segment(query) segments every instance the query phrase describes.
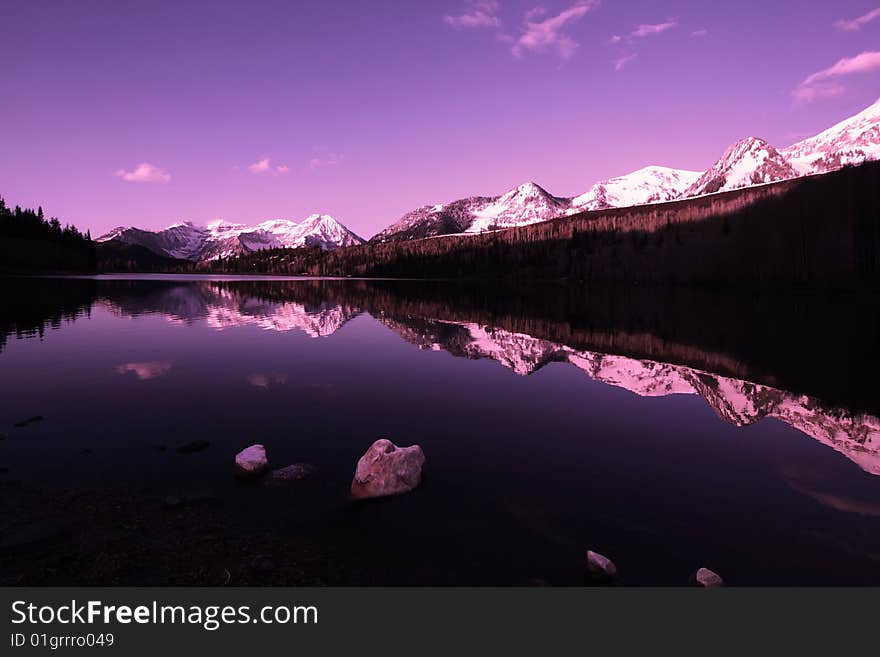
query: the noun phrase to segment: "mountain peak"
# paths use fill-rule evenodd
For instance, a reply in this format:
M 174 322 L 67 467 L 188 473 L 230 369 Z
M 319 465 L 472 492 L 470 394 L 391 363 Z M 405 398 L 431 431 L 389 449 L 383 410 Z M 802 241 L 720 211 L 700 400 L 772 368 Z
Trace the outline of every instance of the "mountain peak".
M 192 221 L 188 220 L 182 220 L 170 225 L 165 228 L 169 229 L 181 227 L 195 227 L 195 225 Z
M 328 224 L 332 225 L 334 224 L 338 225 L 339 223 L 335 218 L 328 214 L 317 213 L 308 216 L 300 223 L 309 223 L 314 225 L 321 224 Z
M 539 185 L 532 181 L 530 181 L 519 185 L 516 187 L 515 191 L 524 194 L 533 194 L 537 193 L 542 194 L 548 194 L 548 192 Z
M 719 160 L 685 191 L 685 196 L 694 196 L 724 191 L 797 177 L 797 172 L 788 161 L 786 157 L 765 140 L 758 137 L 748 137 L 739 140 L 727 148 Z
M 597 210 L 615 207 L 624 207 L 673 200 L 681 196 L 684 190 L 699 178 L 700 172 L 689 171 L 654 165 L 649 165 L 633 172 L 596 183 L 585 193 L 572 199 L 573 211 Z

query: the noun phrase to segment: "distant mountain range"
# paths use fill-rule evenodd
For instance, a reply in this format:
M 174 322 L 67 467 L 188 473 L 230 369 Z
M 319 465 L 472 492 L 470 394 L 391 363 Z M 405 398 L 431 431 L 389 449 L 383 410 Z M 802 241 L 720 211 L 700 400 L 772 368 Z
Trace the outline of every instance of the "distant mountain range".
M 179 260 L 199 261 L 212 260 L 270 248 L 283 248 L 317 247 L 328 249 L 358 245 L 366 242 L 329 215 L 314 214 L 299 222 L 282 219 L 268 221 L 252 226 L 221 221 L 212 222 L 206 227 L 197 226 L 190 222 L 178 223 L 158 231 L 149 231 L 131 227 L 119 227 L 98 238 L 96 242 L 147 248 L 158 255 Z
M 581 212 L 666 202 L 826 172 L 848 165 L 880 158 L 880 104 L 880 100 L 863 111 L 837 124 L 819 134 L 780 150 L 758 137 L 749 137 L 734 143 L 705 173 L 658 166 L 648 166 L 628 174 L 596 183 L 585 193 L 572 197 L 556 197 L 534 182 L 525 183 L 500 196 L 475 196 L 444 203 L 423 206 L 409 212 L 370 239 L 372 243 L 407 241 L 454 234 L 478 233 L 531 224 Z M 298 223 L 281 219 L 249 226 L 218 221 L 201 228 L 186 221 L 159 231 L 120 227 L 99 238 L 98 242 L 142 247 L 164 257 L 193 261 L 213 260 L 269 248 L 315 246 L 327 250 L 364 244 L 364 240 L 330 216 L 315 214 Z

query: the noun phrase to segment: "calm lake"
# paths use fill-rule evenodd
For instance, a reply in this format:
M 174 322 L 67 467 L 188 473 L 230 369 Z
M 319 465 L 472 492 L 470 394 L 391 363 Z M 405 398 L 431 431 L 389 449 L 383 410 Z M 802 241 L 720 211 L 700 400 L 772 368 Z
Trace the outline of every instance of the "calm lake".
M 876 298 L 748 295 L 549 287 L 530 289 L 405 281 L 341 281 L 144 276 L 76 279 L 5 279 L 0 314 L 0 469 L 2 584 L 241 584 L 246 583 L 583 585 L 586 549 L 593 549 L 615 560 L 622 585 L 683 585 L 700 565 L 716 570 L 731 585 L 880 584 L 880 398 L 875 391 L 880 362 L 880 312 Z M 425 482 L 409 495 L 356 503 L 347 494 L 357 460 L 378 437 L 422 446 L 427 460 Z M 309 463 L 311 474 L 303 480 L 243 485 L 232 476 L 233 455 L 253 442 L 265 444 L 272 467 Z

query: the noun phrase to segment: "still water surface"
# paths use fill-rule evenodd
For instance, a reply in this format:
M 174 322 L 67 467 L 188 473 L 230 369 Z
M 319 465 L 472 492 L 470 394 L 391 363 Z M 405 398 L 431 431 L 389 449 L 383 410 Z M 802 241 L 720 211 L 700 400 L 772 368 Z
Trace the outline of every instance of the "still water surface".
M 423 584 L 582 584 L 586 548 L 614 558 L 624 584 L 682 585 L 698 566 L 709 566 L 732 584 L 880 584 L 880 424 L 869 372 L 876 362 L 878 316 L 873 300 L 768 300 L 589 292 L 582 289 L 503 290 L 408 282 L 249 280 L 164 277 L 106 279 L 6 280 L 0 332 L 0 433 L 0 482 L 17 490 L 87 490 L 96 495 L 196 498 L 209 495 L 224 523 L 241 533 L 269 533 L 293 544 L 306 540 L 335 564 L 336 583 Z M 358 458 L 377 437 L 422 446 L 427 458 L 426 481 L 415 493 L 365 504 L 351 503 L 346 493 Z M 234 453 L 254 442 L 266 444 L 273 467 L 306 462 L 317 468 L 310 478 L 273 486 L 241 486 L 230 474 Z M 118 583 L 162 583 L 159 574 L 122 571 Z M 196 453 L 178 453 L 176 447 L 191 440 L 211 443 Z M 1 529 L 13 536 L 27 520 L 18 516 Z M 200 545 L 183 540 L 184 558 L 197 558 Z M 34 517 L 54 511 L 44 504 L 21 512 Z M 37 415 L 44 418 L 20 428 L 13 425 Z

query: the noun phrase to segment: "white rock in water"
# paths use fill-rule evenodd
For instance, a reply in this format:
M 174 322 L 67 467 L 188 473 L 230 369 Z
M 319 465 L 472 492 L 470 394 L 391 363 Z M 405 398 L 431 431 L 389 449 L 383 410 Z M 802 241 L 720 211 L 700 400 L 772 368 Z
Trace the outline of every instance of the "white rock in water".
M 720 587 L 724 585 L 722 577 L 713 571 L 705 567 L 701 567 L 696 572 L 693 579 L 698 586 L 706 587 L 707 588 Z
M 250 478 L 258 476 L 266 471 L 269 465 L 265 447 L 261 444 L 255 444 L 243 450 L 236 455 L 235 460 L 235 468 L 237 476 L 246 478 Z
M 592 573 L 609 578 L 614 578 L 617 574 L 617 569 L 615 565 L 611 560 L 604 556 L 595 552 L 587 550 L 587 569 Z
M 351 486 L 351 495 L 356 498 L 368 498 L 394 495 L 411 491 L 418 486 L 421 481 L 425 458 L 420 446 L 399 447 L 387 439 L 376 440 L 358 462 Z

